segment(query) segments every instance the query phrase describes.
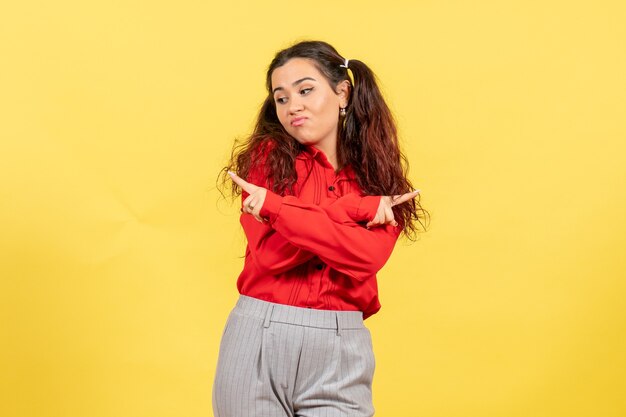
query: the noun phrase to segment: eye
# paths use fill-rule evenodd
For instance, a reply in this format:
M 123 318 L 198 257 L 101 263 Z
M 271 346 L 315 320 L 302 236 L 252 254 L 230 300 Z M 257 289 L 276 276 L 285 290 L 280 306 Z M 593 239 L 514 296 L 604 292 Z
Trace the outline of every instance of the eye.
M 312 87 L 308 87 L 310 88 L 304 88 L 298 92 L 302 96 L 309 94 L 314 88 Z M 275 97 L 275 102 L 278 104 L 285 104 L 287 101 L 287 97 L 277 97 L 276 99 Z

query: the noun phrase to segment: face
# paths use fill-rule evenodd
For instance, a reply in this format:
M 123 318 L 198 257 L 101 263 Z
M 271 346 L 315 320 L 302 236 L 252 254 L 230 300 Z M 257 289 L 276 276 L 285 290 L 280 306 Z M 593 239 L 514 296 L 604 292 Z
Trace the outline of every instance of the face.
M 271 76 L 272 90 L 278 118 L 285 130 L 299 142 L 306 145 L 313 145 L 324 151 L 335 153 L 339 119 L 339 109 L 347 105 L 347 81 L 339 84 L 336 92 L 331 87 L 328 81 L 310 60 L 302 58 L 293 58 L 282 66 L 275 69 Z

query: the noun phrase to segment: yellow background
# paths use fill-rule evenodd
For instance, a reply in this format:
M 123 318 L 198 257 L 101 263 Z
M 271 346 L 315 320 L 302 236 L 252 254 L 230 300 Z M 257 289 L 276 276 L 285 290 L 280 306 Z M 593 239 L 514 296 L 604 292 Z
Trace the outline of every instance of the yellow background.
M 317 1 L 313 2 L 103 1 L 4 2 L 0 14 L 0 416 L 113 417 L 210 416 L 212 382 L 223 323 L 237 296 L 235 281 L 241 269 L 245 238 L 238 222 L 238 207 L 220 198 L 214 183 L 235 139 L 248 133 L 264 94 L 264 72 L 275 52 L 299 39 L 324 39 L 346 57 L 363 60 L 373 68 L 397 117 L 414 184 L 422 190 L 422 204 L 432 213 L 431 229 L 415 244 L 400 243 L 379 276 L 382 310 L 366 322 L 372 331 L 377 363 L 373 393 L 378 416 L 473 417 L 626 416 L 626 142 L 626 7 L 622 1 Z

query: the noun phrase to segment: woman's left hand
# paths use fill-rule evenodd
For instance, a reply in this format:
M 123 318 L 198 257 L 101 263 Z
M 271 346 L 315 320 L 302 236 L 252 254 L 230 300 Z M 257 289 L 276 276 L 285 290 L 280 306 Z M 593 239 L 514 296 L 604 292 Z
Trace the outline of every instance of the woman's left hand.
M 368 229 L 372 227 L 388 224 L 394 226 L 398 226 L 397 222 L 394 218 L 392 207 L 403 203 L 417 196 L 420 190 L 417 190 L 400 195 L 390 196 L 382 196 L 375 217 L 365 225 Z
M 249 195 L 243 202 L 243 212 L 253 215 L 259 222 L 263 223 L 264 219 L 259 215 L 267 194 L 267 189 L 253 184 L 246 181 L 242 178 L 238 176 L 233 172 L 229 171 L 229 174 L 234 182 L 241 187 L 243 191 L 247 192 Z

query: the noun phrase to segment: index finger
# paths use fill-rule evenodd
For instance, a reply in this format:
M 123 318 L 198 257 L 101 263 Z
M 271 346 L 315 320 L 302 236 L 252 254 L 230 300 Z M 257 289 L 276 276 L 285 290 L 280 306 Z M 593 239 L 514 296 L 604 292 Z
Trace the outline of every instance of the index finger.
M 255 191 L 258 187 L 257 186 L 246 181 L 233 172 L 232 171 L 228 171 L 228 173 L 233 181 L 249 194 L 250 194 Z
M 411 199 L 416 197 L 419 194 L 420 190 L 414 190 L 414 191 L 400 195 L 394 196 L 394 198 L 392 198 L 392 206 L 398 205 L 403 203 Z

